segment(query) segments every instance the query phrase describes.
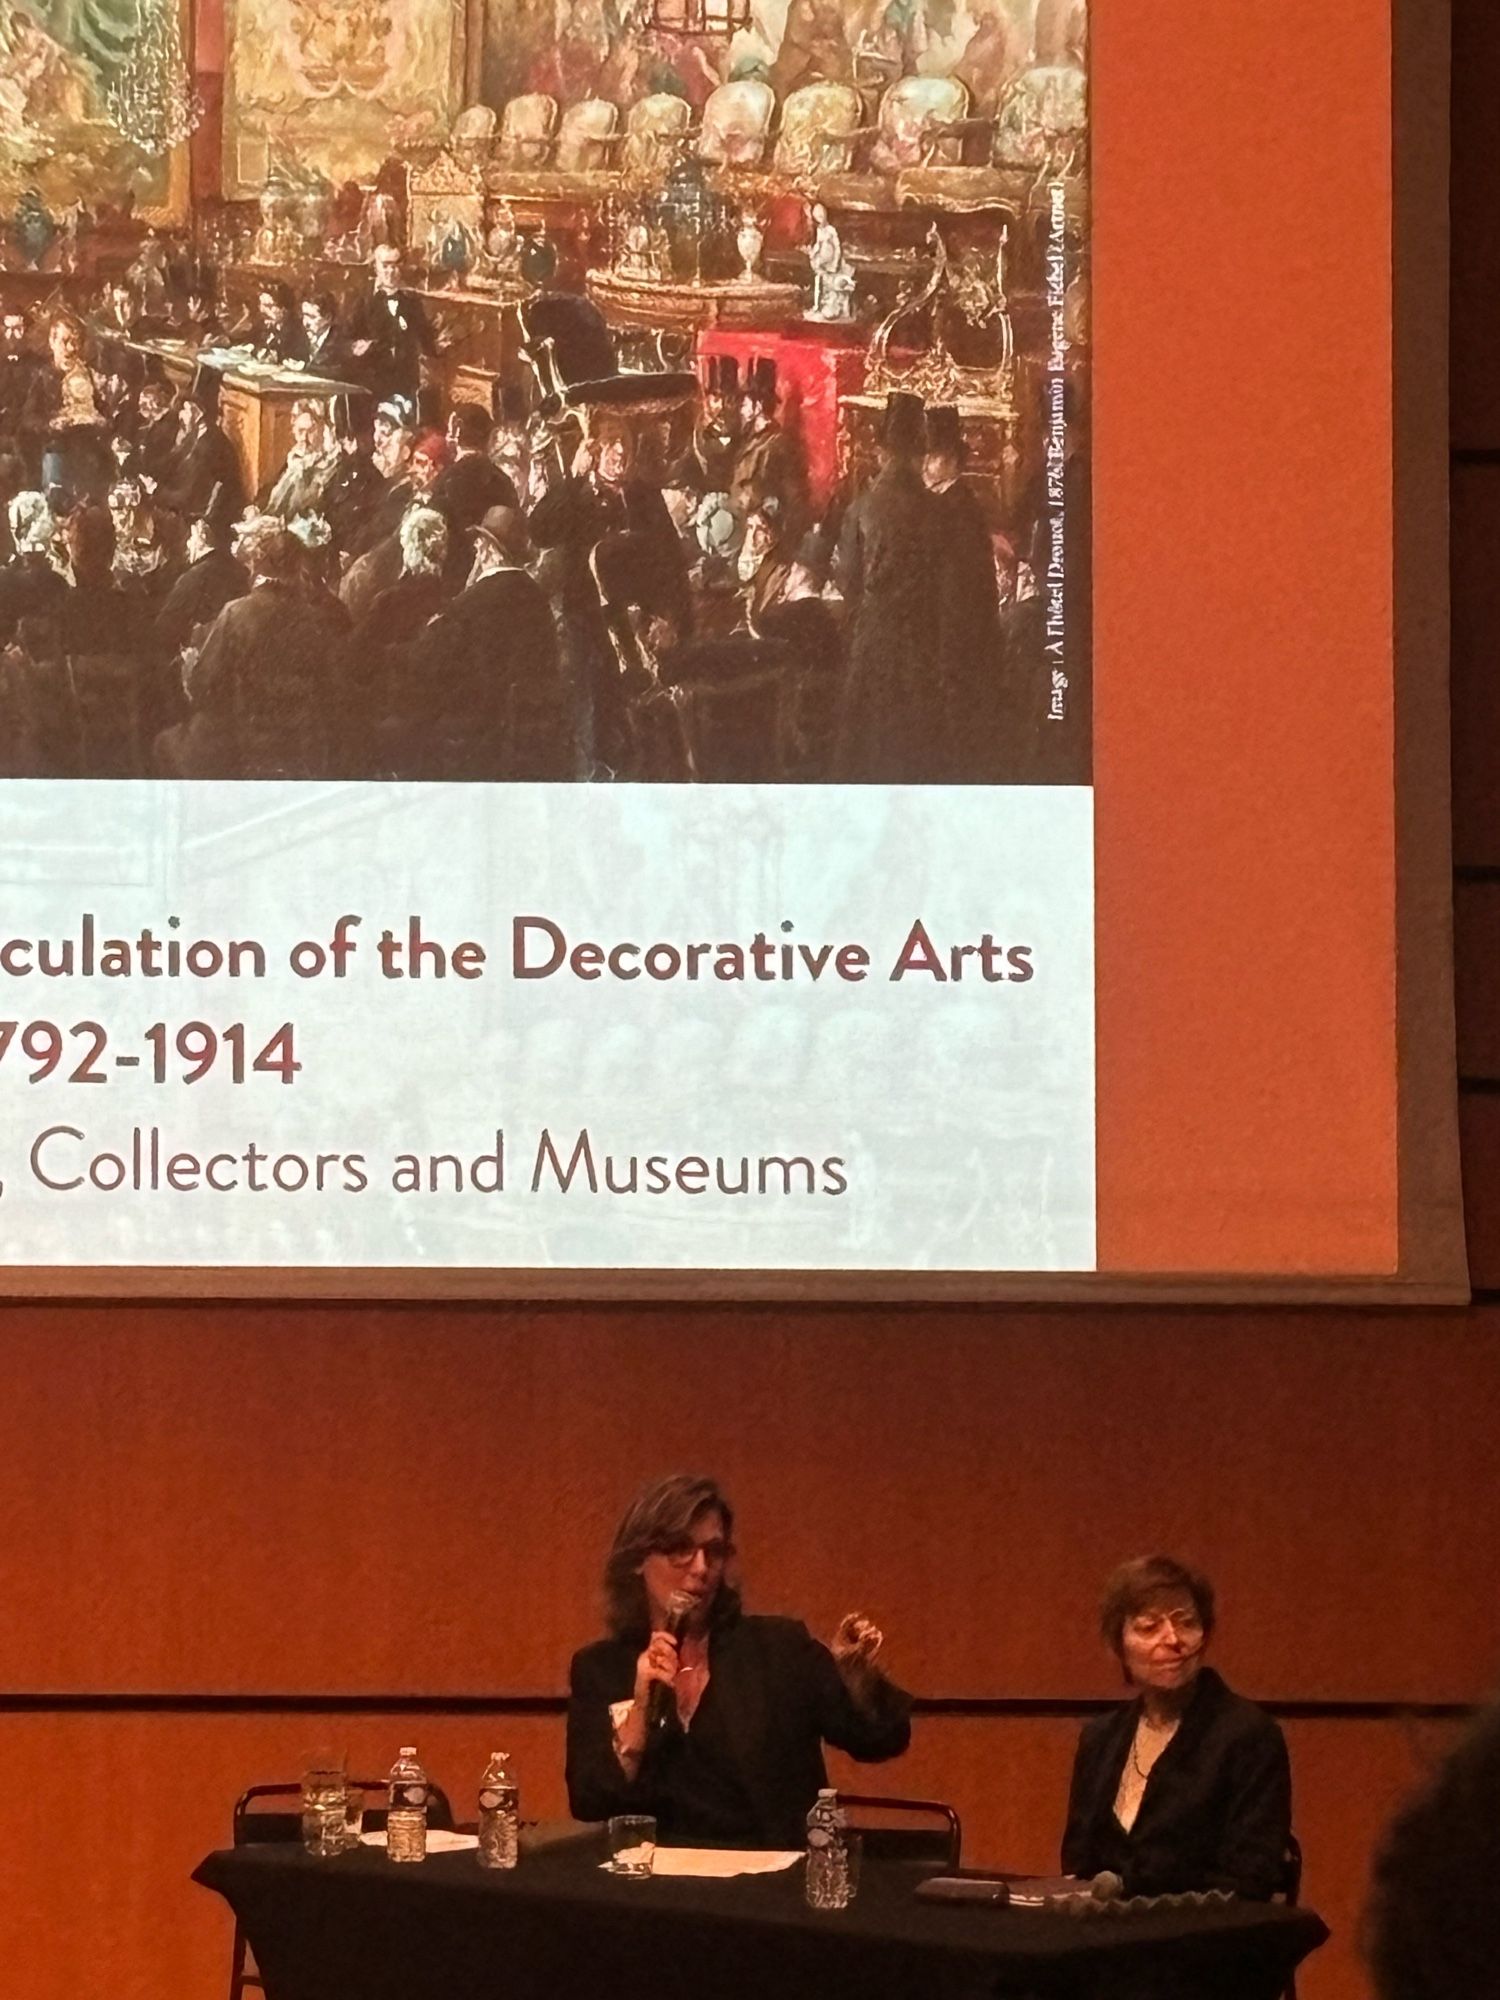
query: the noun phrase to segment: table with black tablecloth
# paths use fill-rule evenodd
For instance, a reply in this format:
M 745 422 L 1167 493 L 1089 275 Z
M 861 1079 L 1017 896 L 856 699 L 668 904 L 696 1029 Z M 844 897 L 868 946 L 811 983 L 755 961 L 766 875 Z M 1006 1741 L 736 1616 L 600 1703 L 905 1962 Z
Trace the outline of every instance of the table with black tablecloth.
M 750 1994 L 780 2000 L 971 2000 L 1000 1995 L 1105 1997 L 1201 1992 L 1205 2000 L 1270 2000 L 1295 1965 L 1327 1935 L 1311 1911 L 1262 1905 L 1096 1917 L 921 1902 L 912 1893 L 927 1868 L 867 1858 L 857 1902 L 847 1911 L 823 1914 L 805 1908 L 801 1864 L 779 1874 L 717 1879 L 618 1880 L 600 1869 L 602 1838 L 594 1834 L 526 1854 L 516 1871 L 485 1871 L 471 1851 L 431 1856 L 421 1865 L 394 1865 L 376 1848 L 314 1861 L 295 1842 L 253 1846 L 211 1854 L 193 1879 L 226 1897 L 244 1927 L 271 2000 L 636 2000 L 728 2000 Z

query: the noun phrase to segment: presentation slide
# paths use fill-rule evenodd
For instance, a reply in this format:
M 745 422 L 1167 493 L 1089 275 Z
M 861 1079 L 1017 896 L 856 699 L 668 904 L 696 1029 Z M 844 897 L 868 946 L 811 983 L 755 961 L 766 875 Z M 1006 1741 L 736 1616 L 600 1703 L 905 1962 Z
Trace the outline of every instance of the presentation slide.
M 103 1264 L 517 1268 L 1087 1271 L 1094 1265 L 1091 807 L 1084 788 L 836 789 L 121 784 L 49 786 L 4 802 L 6 843 L 31 855 L 32 884 L 11 890 L 0 962 L 8 1003 L 0 1034 L 6 1105 L 0 1244 L 7 1262 L 69 1264 L 84 1241 Z
M 7 745 L 0 796 L 0 1286 L 9 1291 L 501 1296 L 1455 1298 L 1464 1295 L 1447 999 L 1443 799 L 1413 794 L 1442 730 L 1441 531 L 1421 503 L 1396 310 L 1415 252 L 1387 181 L 1400 90 L 1387 0 L 1341 0 L 1341 118 L 1330 131 L 1313 66 L 1280 67 L 1270 25 L 1175 3 L 1155 61 L 1116 8 L 1052 7 L 986 57 L 935 40 L 865 151 L 798 168 L 791 111 L 751 195 L 709 151 L 610 210 L 580 287 L 565 289 L 504 199 L 471 232 L 412 169 L 406 268 L 374 254 L 375 313 L 417 329 L 487 270 L 514 335 L 488 424 L 449 383 L 446 437 L 424 415 L 444 350 L 432 343 L 419 398 L 301 394 L 255 340 L 129 342 L 180 414 L 159 481 L 120 457 L 103 506 L 87 499 L 113 349 L 49 329 L 61 404 L 37 439 L 45 514 L 14 503 L 10 531 L 32 595 L 0 596 Z M 290 426 L 235 508 L 170 482 L 218 448 L 250 455 Z M 763 51 L 768 74 L 796 70 L 796 8 Z M 1341 216 L 1334 250 L 1307 237 L 1321 211 Z

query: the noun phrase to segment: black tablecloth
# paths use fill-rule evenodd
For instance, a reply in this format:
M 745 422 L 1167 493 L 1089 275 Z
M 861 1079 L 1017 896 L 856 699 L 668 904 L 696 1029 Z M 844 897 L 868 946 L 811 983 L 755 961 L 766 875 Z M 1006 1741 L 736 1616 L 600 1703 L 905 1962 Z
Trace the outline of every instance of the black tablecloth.
M 525 1855 L 517 1871 L 484 1871 L 471 1853 L 435 1855 L 419 1866 L 397 1866 L 370 1848 L 319 1862 L 291 1843 L 227 1850 L 207 1857 L 193 1879 L 225 1896 L 243 1924 L 272 2000 L 628 2000 L 728 2000 L 741 1995 L 797 2000 L 969 2000 L 998 1995 L 1119 1996 L 1200 1995 L 1206 2000 L 1271 2000 L 1295 1965 L 1328 1935 L 1311 1911 L 1245 1904 L 1214 1911 L 1089 1918 L 918 1902 L 912 1892 L 925 1869 L 867 1859 L 858 1901 L 844 1913 L 818 1913 L 805 1908 L 800 1864 L 783 1874 L 719 1881 L 655 1878 L 645 1882 L 620 1881 L 600 1870 L 601 1840 L 596 1834 Z

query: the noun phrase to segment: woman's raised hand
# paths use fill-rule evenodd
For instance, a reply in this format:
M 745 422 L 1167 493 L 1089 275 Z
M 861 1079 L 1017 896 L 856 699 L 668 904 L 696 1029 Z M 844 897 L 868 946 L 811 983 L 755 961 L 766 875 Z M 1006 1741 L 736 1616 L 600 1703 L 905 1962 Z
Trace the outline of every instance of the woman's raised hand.
M 831 1649 L 835 1661 L 841 1671 L 859 1671 L 871 1667 L 883 1643 L 883 1633 L 873 1622 L 862 1614 L 850 1612 L 842 1618 L 832 1640 Z

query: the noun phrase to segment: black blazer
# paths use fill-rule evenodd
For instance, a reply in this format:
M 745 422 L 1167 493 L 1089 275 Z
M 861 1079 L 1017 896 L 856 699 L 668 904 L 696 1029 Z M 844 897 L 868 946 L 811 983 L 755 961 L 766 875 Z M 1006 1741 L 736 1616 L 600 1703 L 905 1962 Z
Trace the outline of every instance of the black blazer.
M 355 345 L 367 339 L 373 344 L 366 354 L 352 358 L 360 378 L 378 401 L 399 393 L 416 402 L 420 385 L 421 357 L 436 353 L 437 340 L 420 295 L 404 290 L 386 294 L 372 290 L 355 303 L 343 331 L 351 352 Z
M 1291 1826 L 1291 1784 L 1287 1751 L 1280 1727 L 1258 1707 L 1233 1693 L 1215 1671 L 1203 1668 L 1177 1731 L 1152 1768 L 1133 1828 L 1127 1834 L 1114 1815 L 1114 1803 L 1141 1711 L 1139 1700 L 1086 1723 L 1081 1733 L 1074 1765 L 1061 1862 L 1066 1873 L 1087 1877 L 1108 1869 L 1122 1876 L 1128 1894 L 1153 1894 L 1217 1888 L 1266 1901 L 1281 1887 Z
M 879 1762 L 901 1754 L 910 1742 L 910 1697 L 890 1683 L 877 1679 L 874 1711 L 866 1713 L 855 1705 L 829 1651 L 800 1622 L 784 1618 L 737 1615 L 710 1636 L 710 1677 L 727 1729 L 736 1771 L 752 1809 L 743 1844 L 788 1849 L 804 1844 L 806 1815 L 827 1778 L 821 1748 L 824 1740 L 862 1762 Z M 635 1780 L 628 1780 L 614 1752 L 611 1704 L 632 1699 L 638 1642 L 611 1638 L 584 1648 L 572 1660 L 567 1731 L 567 1781 L 571 1813 L 581 1820 L 598 1820 L 626 1812 L 661 1812 L 665 1800 L 649 1749 Z

